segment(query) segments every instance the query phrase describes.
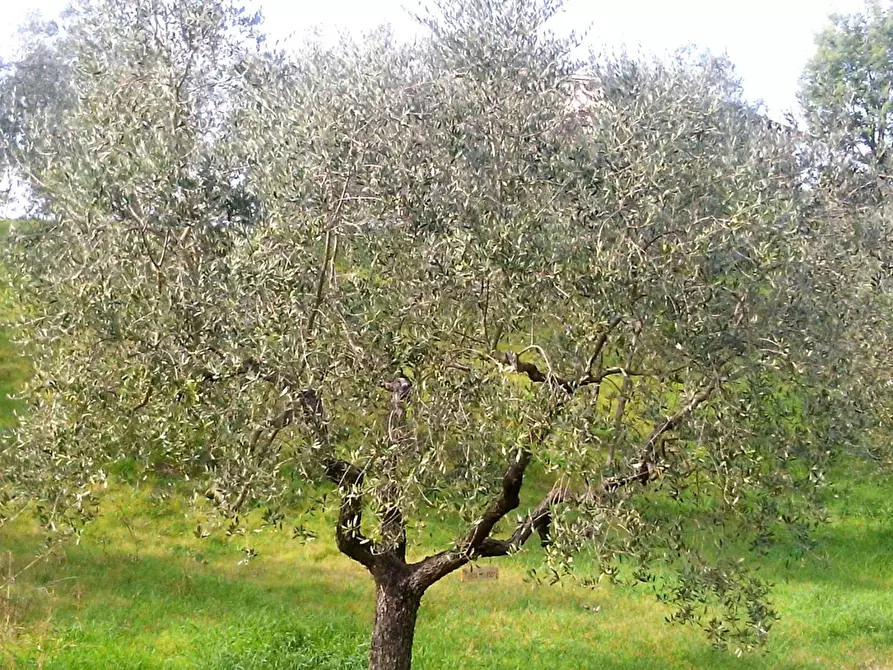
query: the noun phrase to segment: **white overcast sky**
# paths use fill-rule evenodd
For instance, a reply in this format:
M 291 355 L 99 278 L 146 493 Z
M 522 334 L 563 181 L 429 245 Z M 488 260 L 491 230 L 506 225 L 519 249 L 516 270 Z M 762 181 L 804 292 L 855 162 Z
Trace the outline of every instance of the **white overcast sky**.
M 665 53 L 683 45 L 694 44 L 718 53 L 727 53 L 737 67 L 749 99 L 765 101 L 773 117 L 795 107 L 798 78 L 812 52 L 815 33 L 826 25 L 828 15 L 834 12 L 850 13 L 863 8 L 863 0 L 567 0 L 566 12 L 555 24 L 556 29 L 568 27 L 581 31 L 589 27 L 588 40 L 595 47 L 613 48 L 622 45 L 651 52 Z M 253 0 L 265 14 L 267 31 L 273 38 L 285 38 L 315 25 L 359 31 L 383 23 L 391 23 L 398 34 L 410 34 L 415 29 L 404 8 L 416 6 L 418 0 Z M 0 0 L 0 55 L 8 54 L 14 29 L 30 11 L 38 11 L 48 19 L 64 8 L 67 0 Z

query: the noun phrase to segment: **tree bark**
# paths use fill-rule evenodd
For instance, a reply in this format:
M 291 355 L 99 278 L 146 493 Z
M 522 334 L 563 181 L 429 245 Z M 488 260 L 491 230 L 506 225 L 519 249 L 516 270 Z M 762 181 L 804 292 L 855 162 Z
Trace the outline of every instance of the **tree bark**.
M 412 657 L 412 648 L 418 610 L 420 606 L 422 596 L 411 587 L 407 579 L 385 577 L 376 579 L 377 601 L 369 661 L 369 670 L 410 670 Z

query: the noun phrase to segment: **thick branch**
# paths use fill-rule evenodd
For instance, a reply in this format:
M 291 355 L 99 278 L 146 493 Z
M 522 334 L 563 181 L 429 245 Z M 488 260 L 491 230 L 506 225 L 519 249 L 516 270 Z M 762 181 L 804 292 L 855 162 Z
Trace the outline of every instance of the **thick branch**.
M 343 460 L 330 460 L 325 465 L 325 472 L 328 479 L 338 486 L 341 497 L 339 513 L 336 529 L 336 543 L 339 550 L 371 571 L 375 566 L 375 557 L 371 549 L 371 542 L 363 536 L 360 529 L 362 517 L 362 497 L 360 490 L 363 480 L 363 472 L 355 466 Z
M 434 583 L 477 558 L 503 556 L 516 551 L 528 541 L 535 530 L 539 533 L 544 542 L 548 542 L 552 508 L 557 505 L 582 500 L 581 496 L 573 494 L 567 487 L 556 487 L 518 524 L 510 537 L 504 540 L 489 537 L 497 523 L 520 504 L 519 497 L 525 471 L 531 459 L 530 450 L 522 450 L 510 464 L 503 478 L 503 490 L 481 519 L 455 548 L 430 556 L 412 566 L 411 584 L 421 593 Z M 695 409 L 709 398 L 717 387 L 714 381 L 699 390 L 687 404 L 654 428 L 642 448 L 640 463 L 636 472 L 626 477 L 614 477 L 603 479 L 598 491 L 588 491 L 587 496 L 602 496 L 634 482 L 646 483 L 653 475 L 654 446 L 662 435 L 677 428 Z M 609 374 L 610 369 L 598 374 Z
M 498 521 L 520 504 L 520 492 L 523 482 L 523 475 L 531 460 L 531 451 L 522 448 L 510 463 L 503 476 L 502 491 L 500 495 L 487 510 L 480 521 L 472 527 L 467 536 L 455 547 L 430 556 L 411 566 L 413 571 L 411 581 L 413 587 L 421 592 L 447 575 L 465 565 L 481 554 L 481 548 L 486 545 L 490 534 Z
M 501 493 L 491 504 L 482 517 L 469 531 L 464 539 L 458 543 L 456 547 L 428 557 L 413 565 L 413 584 L 423 592 L 429 586 L 450 573 L 478 557 L 492 554 L 494 545 L 490 535 L 498 522 L 520 505 L 520 494 L 523 484 L 524 474 L 532 459 L 532 451 L 528 448 L 521 448 L 508 465 L 503 476 Z M 534 428 L 530 434 L 531 444 L 541 443 L 546 438 L 551 427 L 551 421 L 561 407 L 560 403 L 554 408 L 547 425 Z M 535 515 L 538 521 L 542 515 Z
M 506 540 L 487 538 L 480 546 L 478 554 L 483 557 L 493 557 L 507 555 L 517 550 L 526 543 L 536 529 L 544 543 L 548 543 L 549 529 L 551 522 L 551 511 L 554 506 L 575 499 L 567 487 L 554 487 L 543 499 L 516 527 L 511 536 Z
M 385 544 L 394 546 L 396 554 L 401 560 L 405 560 L 406 550 L 406 538 L 405 521 L 398 502 L 399 493 L 397 481 L 399 464 L 398 457 L 406 437 L 405 432 L 405 405 L 412 391 L 412 383 L 404 377 L 398 377 L 382 386 L 391 392 L 390 407 L 387 427 L 388 453 L 382 464 L 382 482 L 378 493 L 382 508 L 381 525 L 382 538 Z
M 517 508 L 520 504 L 520 493 L 523 483 L 523 476 L 533 456 L 528 449 L 521 449 L 505 471 L 502 483 L 502 491 L 499 497 L 491 504 L 478 523 L 474 525 L 459 546 L 462 551 L 473 554 L 481 544 L 490 534 L 497 523 L 507 514 Z
M 411 579 L 412 586 L 422 592 L 447 575 L 469 563 L 476 558 L 505 556 L 516 551 L 527 542 L 536 529 L 545 543 L 548 537 L 551 520 L 551 510 L 554 506 L 572 500 L 572 495 L 566 487 L 556 487 L 542 500 L 538 506 L 521 521 L 507 541 L 484 536 L 472 553 L 457 547 L 428 557 L 410 567 L 413 571 Z
M 610 376 L 623 375 L 627 377 L 644 376 L 661 376 L 661 373 L 633 370 L 617 366 L 608 368 L 592 373 L 588 373 L 578 380 L 573 380 L 540 370 L 536 364 L 520 360 L 520 356 L 514 352 L 508 351 L 501 354 L 496 360 L 510 367 L 517 373 L 526 375 L 530 380 L 536 383 L 550 383 L 564 390 L 569 394 L 573 394 L 578 388 L 594 384 L 598 384 Z
M 336 545 L 341 552 L 372 571 L 376 563 L 371 541 L 362 535 L 361 529 L 363 502 L 361 490 L 364 478 L 363 470 L 348 462 L 333 457 L 329 438 L 328 423 L 322 398 L 315 389 L 304 389 L 297 398 L 306 423 L 314 433 L 323 450 L 324 457 L 323 464 L 326 477 L 338 487 L 341 498 L 336 529 Z
M 526 375 L 530 380 L 536 383 L 551 383 L 563 389 L 568 393 L 572 393 L 575 389 L 574 383 L 551 373 L 546 373 L 540 370 L 535 364 L 520 360 L 520 355 L 512 351 L 506 351 L 497 356 L 496 360 L 508 366 L 518 373 Z

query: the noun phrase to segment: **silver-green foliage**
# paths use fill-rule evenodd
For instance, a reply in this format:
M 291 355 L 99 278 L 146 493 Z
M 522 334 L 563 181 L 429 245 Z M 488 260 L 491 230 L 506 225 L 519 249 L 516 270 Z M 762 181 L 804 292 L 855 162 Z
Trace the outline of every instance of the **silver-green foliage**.
M 115 462 L 174 463 L 229 515 L 285 500 L 303 478 L 328 478 L 340 488 L 339 548 L 374 571 L 383 559 L 405 564 L 406 524 L 451 510 L 469 526 L 443 553 L 409 565 L 422 587 L 473 559 L 516 551 L 535 529 L 549 539 L 550 555 L 559 571 L 572 551 L 588 548 L 602 570 L 613 575 L 619 556 L 634 557 L 636 578 L 652 580 L 652 568 L 682 567 L 670 596 L 684 621 L 707 614 L 705 628 L 719 640 L 760 641 L 773 621 L 763 588 L 723 555 L 723 537 L 764 542 L 779 519 L 799 524 L 827 453 L 856 432 L 855 419 L 833 413 L 851 342 L 841 319 L 857 290 L 839 281 L 858 260 L 846 251 L 855 232 L 843 219 L 825 218 L 821 194 L 806 185 L 799 141 L 748 107 L 725 61 L 683 54 L 667 63 L 620 57 L 576 61 L 576 42 L 550 34 L 545 25 L 558 3 L 472 0 L 440 1 L 424 18 L 428 36 L 407 46 L 381 30 L 359 41 L 307 42 L 294 54 L 259 49 L 255 21 L 221 1 L 96 0 L 72 15 L 75 102 L 55 119 L 49 158 L 26 165 L 52 218 L 22 233 L 13 254 L 36 376 L 26 392 L 31 407 L 15 442 L 5 446 L 1 484 L 8 493 L 39 499 L 48 523 L 73 522 Z M 524 516 L 513 518 L 523 477 L 530 464 L 552 490 Z

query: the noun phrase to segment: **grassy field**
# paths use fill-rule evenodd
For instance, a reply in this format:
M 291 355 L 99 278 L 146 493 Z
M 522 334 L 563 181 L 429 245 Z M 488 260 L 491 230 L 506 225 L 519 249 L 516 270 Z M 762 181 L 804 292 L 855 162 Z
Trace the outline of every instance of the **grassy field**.
M 320 537 L 310 542 L 294 540 L 288 530 L 226 538 L 222 533 L 198 540 L 191 505 L 160 487 L 145 487 L 138 495 L 121 488 L 108 498 L 106 514 L 90 527 L 79 545 L 60 549 L 24 573 L 0 600 L 0 663 L 12 668 L 362 668 L 373 603 L 372 585 L 362 570 L 336 553 L 325 518 L 308 522 Z M 501 576 L 497 582 L 461 583 L 455 575 L 432 589 L 422 606 L 416 649 L 416 668 L 465 668 L 893 668 L 893 502 L 881 481 L 866 481 L 839 493 L 833 522 L 818 533 L 819 549 L 796 560 L 779 551 L 763 563 L 760 571 L 775 583 L 774 600 L 781 617 L 765 652 L 740 658 L 711 649 L 699 631 L 664 624 L 665 611 L 646 593 L 609 587 L 587 589 L 567 583 L 554 586 L 536 585 L 524 576 L 535 555 L 499 561 Z M 18 522 L 4 538 L 1 566 L 16 572 L 41 545 L 41 534 L 28 522 Z M 246 563 L 245 543 L 259 554 Z
M 0 668 L 181 668 L 217 670 L 363 668 L 373 609 L 373 588 L 367 574 L 335 551 L 330 518 L 288 519 L 285 530 L 227 537 L 222 531 L 199 540 L 192 506 L 162 482 L 135 490 L 120 487 L 104 499 L 105 514 L 89 526 L 80 544 L 62 547 L 24 571 L 45 540 L 33 521 L 23 518 L 0 533 Z M 817 550 L 796 557 L 780 548 L 760 560 L 760 573 L 774 583 L 774 604 L 781 616 L 765 652 L 739 657 L 712 649 L 700 631 L 665 624 L 666 611 L 646 592 L 606 586 L 590 590 L 569 582 L 553 586 L 538 585 L 526 577 L 527 569 L 538 562 L 537 550 L 499 562 L 499 581 L 462 584 L 456 575 L 433 587 L 423 603 L 416 640 L 415 667 L 424 670 L 468 669 L 863 668 L 893 668 L 893 498 L 889 481 L 850 474 L 847 485 L 829 493 L 832 521 L 817 532 Z M 27 375 L 27 366 L 0 331 L 0 429 L 13 425 L 15 404 L 6 397 Z M 314 540 L 294 539 L 288 529 L 300 521 L 319 536 Z M 247 561 L 246 545 L 258 554 Z M 443 527 L 433 545 L 442 546 Z

